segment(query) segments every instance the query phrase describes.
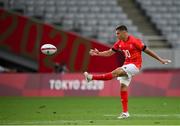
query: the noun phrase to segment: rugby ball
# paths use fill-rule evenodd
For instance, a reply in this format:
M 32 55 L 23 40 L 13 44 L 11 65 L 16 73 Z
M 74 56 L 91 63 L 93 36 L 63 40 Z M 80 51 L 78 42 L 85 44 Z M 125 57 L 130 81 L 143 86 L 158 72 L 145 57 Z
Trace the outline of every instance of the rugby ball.
M 41 46 L 41 52 L 46 55 L 52 55 L 56 53 L 57 49 L 54 45 L 50 44 L 45 44 Z

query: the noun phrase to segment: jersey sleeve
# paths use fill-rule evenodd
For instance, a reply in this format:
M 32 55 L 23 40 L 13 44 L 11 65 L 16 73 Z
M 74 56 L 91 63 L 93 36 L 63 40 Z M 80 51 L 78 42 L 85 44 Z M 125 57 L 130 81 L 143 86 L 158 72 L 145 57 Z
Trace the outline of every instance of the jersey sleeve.
M 136 48 L 142 51 L 144 51 L 146 47 L 144 43 L 139 39 L 135 39 L 137 40 L 134 42 Z
M 116 52 L 119 50 L 119 45 L 117 41 L 112 47 L 112 50 Z

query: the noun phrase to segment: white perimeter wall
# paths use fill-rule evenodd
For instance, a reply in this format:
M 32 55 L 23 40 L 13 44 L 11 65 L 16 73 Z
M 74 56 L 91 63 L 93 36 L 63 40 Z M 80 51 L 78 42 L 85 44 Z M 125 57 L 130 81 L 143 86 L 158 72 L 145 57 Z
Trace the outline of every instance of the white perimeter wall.
M 180 68 L 180 49 L 151 49 L 155 52 L 160 56 L 172 60 L 172 63 L 171 63 L 167 65 L 163 65 L 159 62 L 157 60 L 153 59 L 149 56 L 147 54 L 143 53 L 143 67 L 141 68 L 146 69 L 153 69 L 151 68 L 155 69 L 153 68 L 160 69 L 176 68 Z

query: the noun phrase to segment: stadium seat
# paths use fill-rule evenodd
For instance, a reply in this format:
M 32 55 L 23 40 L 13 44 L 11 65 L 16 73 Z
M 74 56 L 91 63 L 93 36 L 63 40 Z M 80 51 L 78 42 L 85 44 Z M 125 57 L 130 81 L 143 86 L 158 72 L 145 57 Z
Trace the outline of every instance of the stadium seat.
M 118 5 L 117 0 L 63 0 L 14 0 L 10 0 L 11 1 L 8 1 L 12 4 L 8 4 L 9 8 L 19 8 L 24 9 L 24 14 L 28 16 L 39 17 L 46 22 L 54 24 L 62 24 L 62 29 L 70 31 L 74 30 L 74 31 L 87 37 L 93 38 L 94 37 L 99 39 L 99 41 L 106 41 L 104 42 L 115 40 L 115 36 L 112 37 L 115 27 L 121 24 L 124 24 L 128 26 L 130 30 L 129 31 L 134 34 L 139 34 L 138 29 L 134 26 L 132 22 L 125 13 L 120 5 Z M 108 29 L 112 28 L 112 30 Z M 105 27 L 105 29 L 102 28 Z M 107 39 L 110 38 L 112 39 Z
M 178 36 L 179 36 L 179 32 L 180 12 L 180 1 L 178 0 L 142 0 L 136 0 L 141 6 L 145 11 L 145 13 L 149 16 L 151 20 L 161 32 L 167 40 L 171 43 L 172 42 L 174 46 L 175 47 L 179 46 L 179 42 L 180 40 Z

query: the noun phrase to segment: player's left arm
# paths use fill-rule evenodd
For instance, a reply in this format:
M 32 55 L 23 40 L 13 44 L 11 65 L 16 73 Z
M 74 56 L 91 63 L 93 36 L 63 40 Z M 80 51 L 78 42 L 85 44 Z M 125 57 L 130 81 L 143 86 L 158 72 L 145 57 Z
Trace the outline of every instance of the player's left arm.
M 144 44 L 140 39 L 136 39 L 135 44 L 135 45 L 138 49 L 143 51 L 150 56 L 154 58 L 163 64 L 167 64 L 171 62 L 171 60 L 162 58 L 160 56 L 150 49 L 145 45 Z
M 171 60 L 162 58 L 157 54 L 153 51 L 147 47 L 146 47 L 143 51 L 150 56 L 154 58 L 163 64 L 167 64 L 171 62 Z

